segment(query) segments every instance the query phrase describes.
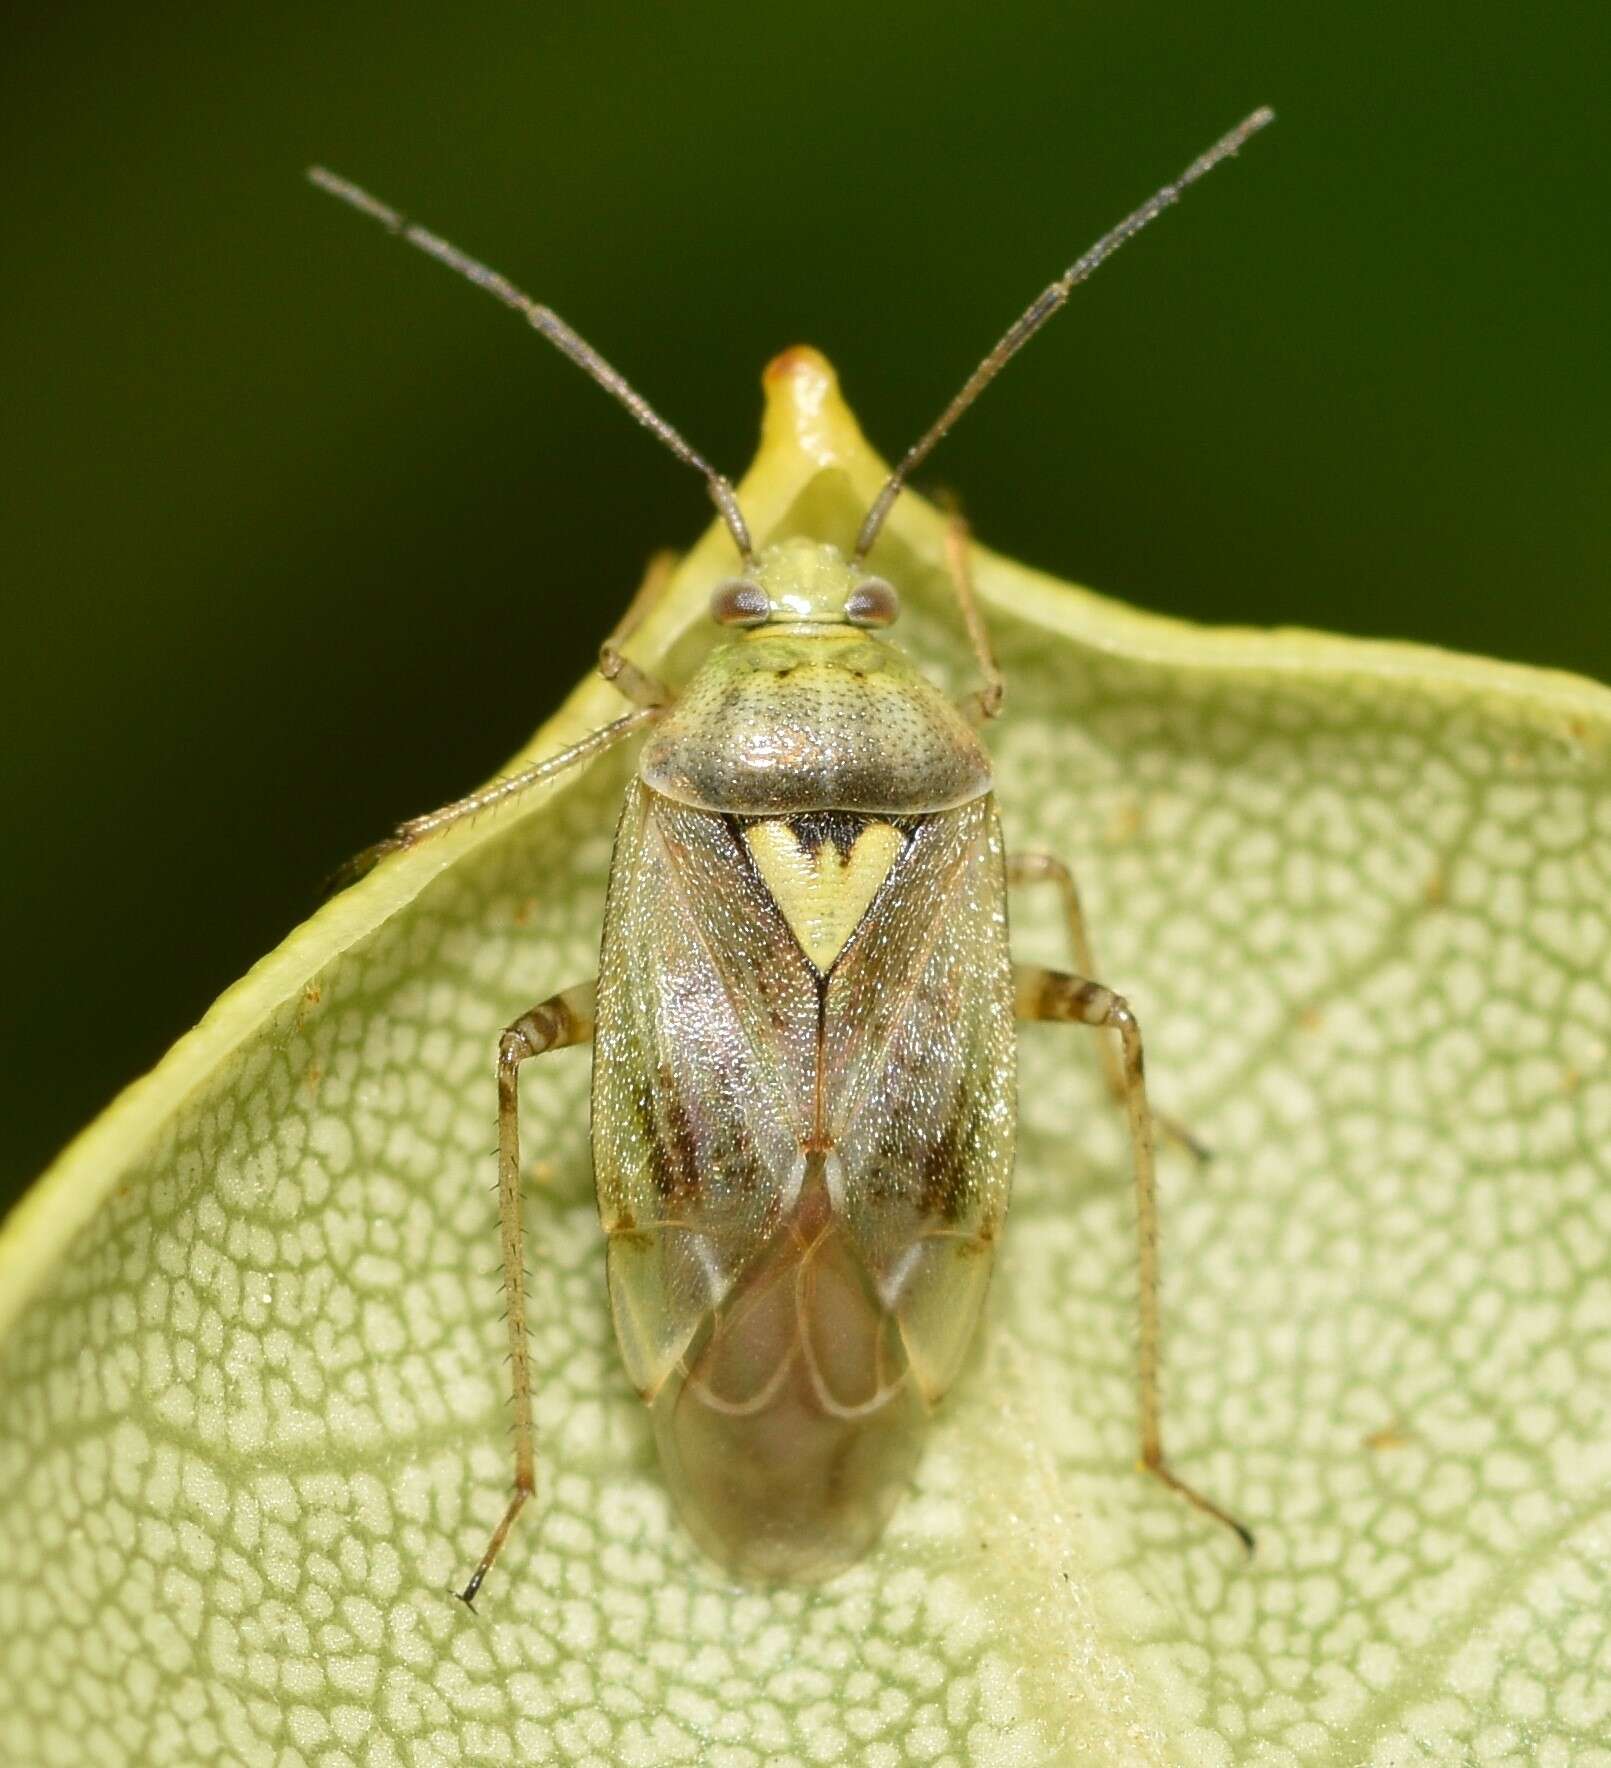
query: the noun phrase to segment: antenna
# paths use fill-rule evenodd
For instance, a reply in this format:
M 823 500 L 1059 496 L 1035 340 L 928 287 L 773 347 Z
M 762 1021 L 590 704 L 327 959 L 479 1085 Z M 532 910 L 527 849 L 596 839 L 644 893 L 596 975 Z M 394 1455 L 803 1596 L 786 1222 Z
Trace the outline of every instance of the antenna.
M 1273 109 L 1261 107 L 1193 161 L 1175 181 L 1166 185 L 1087 250 L 1062 276 L 1047 287 L 1012 325 L 973 372 L 930 429 L 902 457 L 871 506 L 858 535 L 853 556 L 860 562 L 871 550 L 890 508 L 913 471 L 923 462 L 970 405 L 1025 343 L 1060 309 L 1076 286 L 1088 279 L 1109 256 L 1179 199 L 1183 192 L 1223 160 L 1235 154 L 1249 138 L 1275 119 Z
M 705 477 L 708 489 L 746 564 L 754 562 L 752 541 L 731 485 L 618 372 L 553 310 L 531 299 L 501 275 L 372 197 L 365 190 L 319 166 L 307 171 L 310 182 L 384 225 L 387 229 L 483 289 L 515 311 L 594 380 L 674 454 Z

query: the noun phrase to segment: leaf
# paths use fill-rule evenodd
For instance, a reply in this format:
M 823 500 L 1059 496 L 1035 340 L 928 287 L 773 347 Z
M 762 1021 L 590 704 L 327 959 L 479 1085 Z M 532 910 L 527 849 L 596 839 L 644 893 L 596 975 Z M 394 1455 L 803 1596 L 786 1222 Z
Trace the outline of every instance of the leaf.
M 1583 681 L 1400 646 L 1188 628 L 1128 611 L 981 552 L 977 574 L 1011 686 L 993 743 L 1010 839 L 1078 862 L 1104 978 L 1129 993 L 1148 1032 L 1155 1094 L 1217 1150 L 1206 1170 L 1166 1152 L 1162 1175 L 1167 1439 L 1178 1467 L 1258 1529 L 1257 1558 L 1134 1471 L 1134 1261 L 1125 1144 L 1083 1036 L 1040 1026 L 1025 1032 L 1018 1187 L 983 1343 L 881 1548 L 823 1590 L 731 1588 L 670 1514 L 643 1413 L 614 1359 L 585 1148 L 587 1053 L 560 1054 L 526 1081 L 542 1490 L 472 1617 L 448 1594 L 477 1556 L 508 1485 L 492 1196 L 494 1032 L 531 1001 L 591 973 L 614 815 L 631 757 L 609 757 L 520 806 L 394 859 L 295 932 L 60 1158 L 0 1238 L 0 1755 L 15 1763 L 1207 1764 L 1609 1761 L 1611 1257 L 1610 693 Z M 773 364 L 762 452 L 740 494 L 759 537 L 800 526 L 845 539 L 882 473 L 813 352 Z M 907 593 L 912 649 L 960 690 L 969 681 L 933 510 L 903 498 L 878 557 Z M 707 533 L 634 644 L 679 679 L 709 635 L 701 611 L 730 549 Z M 612 690 L 591 680 L 531 742 L 543 754 L 619 712 Z M 1060 962 L 1052 905 L 1027 892 L 1013 904 L 1021 949 Z

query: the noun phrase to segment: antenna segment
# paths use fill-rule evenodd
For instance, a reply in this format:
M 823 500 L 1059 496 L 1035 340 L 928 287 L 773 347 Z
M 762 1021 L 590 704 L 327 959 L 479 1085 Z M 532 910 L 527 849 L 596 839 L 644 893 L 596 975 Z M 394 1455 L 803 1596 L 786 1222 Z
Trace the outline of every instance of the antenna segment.
M 618 401 L 644 427 L 657 437 L 671 452 L 702 475 L 714 502 L 746 563 L 753 562 L 753 543 L 730 482 L 714 468 L 595 350 L 554 311 L 530 298 L 501 275 L 426 229 L 410 221 L 356 185 L 318 166 L 308 169 L 309 180 L 486 291 L 517 313 Z
M 890 508 L 907 481 L 976 398 L 1029 339 L 1060 309 L 1076 286 L 1088 279 L 1108 257 L 1178 200 L 1185 190 L 1226 158 L 1232 156 L 1256 133 L 1275 119 L 1273 110 L 1262 106 L 1193 161 L 1175 181 L 1166 185 L 1087 250 L 1062 276 L 1048 286 L 1012 325 L 961 388 L 931 428 L 901 458 L 869 510 L 857 538 L 853 556 L 859 561 L 871 550 Z

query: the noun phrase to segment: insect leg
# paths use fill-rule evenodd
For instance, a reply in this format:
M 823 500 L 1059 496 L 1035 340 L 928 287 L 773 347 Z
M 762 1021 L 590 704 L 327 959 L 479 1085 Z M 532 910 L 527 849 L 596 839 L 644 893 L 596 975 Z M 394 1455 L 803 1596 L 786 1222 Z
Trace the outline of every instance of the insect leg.
M 962 703 L 963 712 L 975 723 L 983 723 L 1000 714 L 1005 690 L 1005 680 L 996 662 L 985 622 L 975 594 L 969 555 L 970 533 L 967 522 L 957 509 L 948 510 L 945 540 L 946 562 L 971 647 L 984 679 L 984 685 L 967 696 Z
M 535 1488 L 535 1449 L 530 1386 L 530 1362 L 525 1310 L 523 1225 L 520 1174 L 518 1084 L 519 1065 L 533 1056 L 593 1041 L 596 983 L 591 981 L 558 993 L 529 1010 L 502 1032 L 497 1059 L 499 1144 L 498 1159 L 500 1218 L 512 1379 L 515 1445 L 514 1493 L 460 1599 L 473 1608 L 475 1597 L 504 1544 L 515 1521 Z
M 450 804 L 401 824 L 392 835 L 359 853 L 338 870 L 326 888 L 332 894 L 358 881 L 390 854 L 409 848 L 481 812 L 492 810 L 542 784 L 571 767 L 592 759 L 631 735 L 658 715 L 655 707 L 638 707 L 571 745 Z
M 673 698 L 668 688 L 629 661 L 619 650 L 666 588 L 676 564 L 676 555 L 668 551 L 656 554 L 623 617 L 601 649 L 598 668 L 634 705 L 635 710 L 589 734 L 573 745 L 458 800 L 401 824 L 392 835 L 362 851 L 339 869 L 329 881 L 325 892 L 330 895 L 358 881 L 391 853 L 409 848 L 469 817 L 497 807 L 554 777 L 568 768 L 593 758 L 648 723 Z
M 668 704 L 672 696 L 665 684 L 641 669 L 625 656 L 622 648 L 663 593 L 677 565 L 678 555 L 667 550 L 654 554 L 641 584 L 615 628 L 600 647 L 598 671 L 628 699 L 639 707 L 658 707 Z
M 1225 1510 L 1179 1478 L 1167 1465 L 1162 1447 L 1159 1390 L 1160 1360 L 1160 1322 L 1158 1288 L 1158 1215 L 1154 1165 L 1153 1122 L 1146 1097 L 1143 1046 L 1139 1027 L 1127 1001 L 1104 986 L 1080 976 L 1019 964 L 1014 967 L 1016 1013 L 1021 1020 L 1058 1022 L 1114 1029 L 1120 1037 L 1122 1076 L 1132 1144 L 1139 1247 L 1139 1354 L 1140 1466 L 1166 1486 L 1232 1530 L 1251 1552 L 1253 1535 Z
M 1076 969 L 1080 975 L 1091 976 L 1097 969 L 1075 878 L 1070 868 L 1058 857 L 1039 852 L 1009 855 L 1006 874 L 1010 885 L 1053 883 L 1059 892 Z M 1179 1119 L 1154 1110 L 1153 1121 L 1158 1130 L 1202 1163 L 1210 1159 L 1210 1151 Z M 1122 1103 L 1126 1097 L 1126 1080 L 1119 1044 L 1111 1038 L 1102 1038 L 1098 1046 L 1104 1078 L 1112 1096 Z

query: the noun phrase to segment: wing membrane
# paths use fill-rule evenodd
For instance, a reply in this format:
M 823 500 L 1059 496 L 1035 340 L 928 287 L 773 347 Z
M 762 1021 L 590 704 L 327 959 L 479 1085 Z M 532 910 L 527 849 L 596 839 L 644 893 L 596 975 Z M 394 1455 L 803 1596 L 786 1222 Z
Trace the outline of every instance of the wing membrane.
M 630 795 L 619 831 L 601 966 L 594 1090 L 594 1139 L 617 1322 L 628 1366 L 645 1393 L 657 1392 L 707 1315 L 720 1307 L 743 1271 L 788 1229 L 810 1156 L 823 1156 L 822 1172 L 848 1248 L 900 1330 L 924 1396 L 935 1399 L 956 1372 L 984 1293 L 994 1233 L 1007 1200 L 1012 1152 L 1014 1048 L 1000 830 L 992 800 L 900 822 L 905 844 L 825 980 L 808 960 L 728 818 L 674 804 L 640 785 Z

